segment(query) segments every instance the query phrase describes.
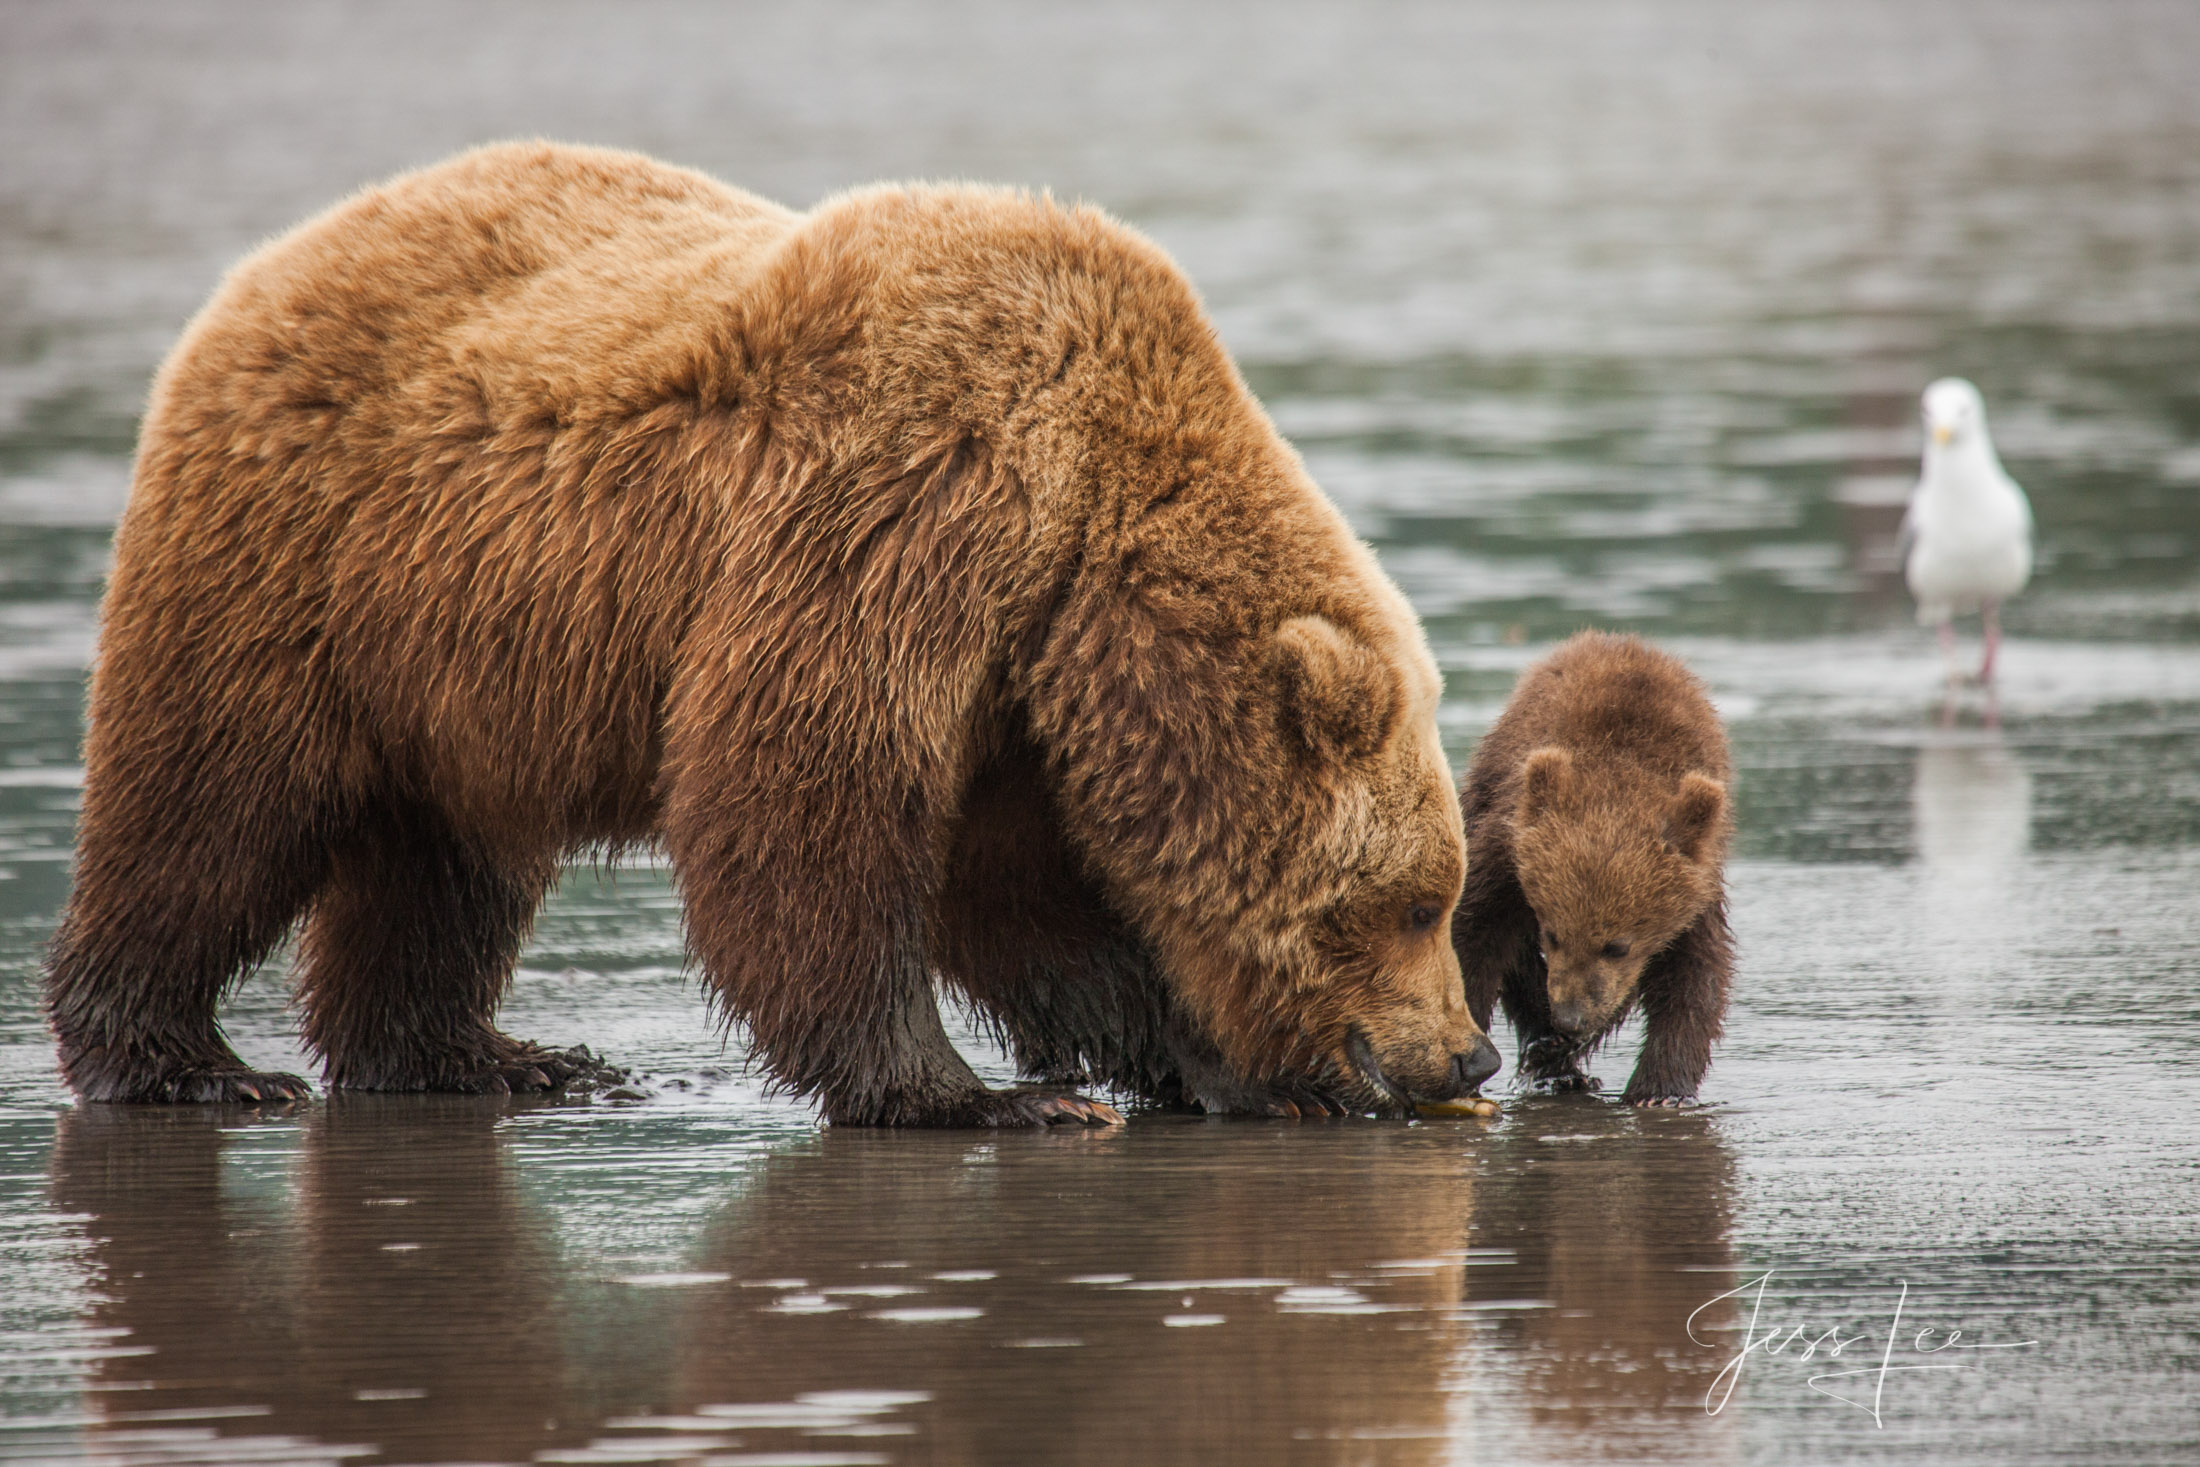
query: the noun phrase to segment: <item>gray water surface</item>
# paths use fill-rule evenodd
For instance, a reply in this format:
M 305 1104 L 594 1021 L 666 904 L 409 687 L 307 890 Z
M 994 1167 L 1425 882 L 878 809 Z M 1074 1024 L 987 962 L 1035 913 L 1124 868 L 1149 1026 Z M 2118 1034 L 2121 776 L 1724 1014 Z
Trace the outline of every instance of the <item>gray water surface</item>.
M 0 1402 L 0 1459 L 137 1462 L 2200 1462 L 2200 86 L 2200 12 L 2183 4 L 925 5 L 15 5 L 0 9 Z M 533 133 L 647 149 L 798 205 L 879 176 L 983 177 L 1093 198 L 1154 234 L 1196 279 L 1256 390 L 1422 612 L 1449 679 L 1444 730 L 1462 764 L 1525 663 L 1579 625 L 1643 630 L 1702 670 L 1732 726 L 1740 769 L 1735 1008 L 1699 1110 L 1637 1114 L 1593 1097 L 1511 1098 L 1496 1121 L 1229 1123 L 1144 1117 L 1110 1133 L 899 1135 L 825 1132 L 746 1069 L 684 970 L 676 897 L 654 862 L 573 870 L 540 924 L 504 1018 L 515 1034 L 595 1047 L 647 1073 L 640 1101 L 544 1102 L 342 1096 L 283 1113 L 73 1107 L 36 1010 L 37 957 L 65 895 L 94 612 L 148 376 L 184 321 L 242 250 L 357 186 L 481 140 Z M 2041 524 L 2040 574 L 2014 607 L 1999 698 L 1953 691 L 1895 576 L 1891 537 L 1918 453 L 1915 394 L 1949 371 L 1976 379 Z M 227 1023 L 248 1059 L 301 1066 L 278 961 L 239 992 Z M 1632 1059 L 1627 1035 L 1601 1061 L 1614 1091 Z

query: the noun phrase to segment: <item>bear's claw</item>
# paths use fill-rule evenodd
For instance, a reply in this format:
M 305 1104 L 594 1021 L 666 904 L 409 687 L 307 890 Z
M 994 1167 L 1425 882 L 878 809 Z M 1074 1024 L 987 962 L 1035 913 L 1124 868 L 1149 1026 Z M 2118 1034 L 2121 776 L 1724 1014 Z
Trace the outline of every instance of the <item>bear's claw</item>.
M 536 1044 L 523 1042 L 516 1045 L 515 1052 L 492 1062 L 489 1066 L 467 1079 L 478 1087 L 475 1093 L 501 1094 L 559 1092 L 578 1082 L 583 1088 L 602 1088 L 621 1084 L 630 1078 L 628 1071 L 599 1059 L 585 1044 L 562 1050 L 553 1050 Z
M 309 1098 L 310 1088 L 302 1078 L 280 1073 L 195 1068 L 168 1073 L 155 1080 L 140 1093 L 118 1098 L 164 1103 L 213 1103 L 275 1105 L 294 1103 Z
M 1287 1118 L 1311 1118 L 1342 1117 L 1353 1113 L 1346 1103 L 1320 1090 L 1302 1086 L 1288 1089 L 1269 1100 L 1263 1111 L 1269 1116 Z
M 601 1060 L 583 1044 L 560 1050 L 495 1036 L 479 1050 L 426 1068 L 410 1064 L 331 1078 L 332 1088 L 392 1092 L 432 1092 L 485 1095 L 561 1093 L 570 1089 L 601 1090 L 628 1082 L 630 1072 Z
M 1075 1095 L 1041 1096 L 1035 1109 L 1041 1121 L 1049 1125 L 1071 1123 L 1102 1126 L 1116 1126 L 1124 1124 L 1124 1117 L 1112 1105 Z
M 1124 1118 L 1113 1106 L 1062 1090 L 1018 1089 L 984 1092 L 968 1116 L 958 1116 L 948 1123 L 997 1127 L 1041 1128 L 1059 1125 L 1116 1126 L 1124 1124 Z

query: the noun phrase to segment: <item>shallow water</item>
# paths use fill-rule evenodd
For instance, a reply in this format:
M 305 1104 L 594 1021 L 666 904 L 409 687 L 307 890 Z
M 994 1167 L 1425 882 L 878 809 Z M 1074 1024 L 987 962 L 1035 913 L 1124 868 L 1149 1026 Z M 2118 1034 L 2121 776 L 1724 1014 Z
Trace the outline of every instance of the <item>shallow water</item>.
M 2200 1452 L 2200 236 L 2200 18 L 2182 5 L 1740 5 L 939 7 L 854 8 L 13 6 L 0 15 L 0 1214 L 0 1458 L 116 1461 L 1333 1462 L 2188 1462 Z M 1638 1115 L 1589 1097 L 1511 1099 L 1497 1121 L 1216 1123 L 1146 1118 L 1106 1135 L 827 1134 L 744 1071 L 683 972 L 676 901 L 656 868 L 576 869 L 544 918 L 505 1016 L 515 1033 L 594 1046 L 648 1072 L 645 1100 L 562 1104 L 353 1097 L 279 1114 L 72 1108 L 34 1008 L 36 957 L 66 891 L 83 667 L 138 406 L 158 355 L 237 252 L 366 180 L 485 138 L 534 132 L 648 148 L 798 204 L 879 175 L 986 176 L 1093 197 L 1152 231 L 1198 279 L 1255 388 L 1421 609 L 1450 680 L 1444 727 L 1462 760 L 1528 659 L 1579 624 L 1630 626 L 1667 640 L 1709 678 L 1736 736 L 1743 832 L 1732 879 L 1743 964 L 1728 1035 L 1697 1111 Z M 2016 608 L 1999 703 L 1941 692 L 1939 659 L 1891 575 L 1890 539 L 1917 449 L 1914 393 L 1950 370 L 1977 379 L 2042 526 L 2041 573 Z M 228 1022 L 248 1058 L 298 1065 L 278 966 L 244 986 Z

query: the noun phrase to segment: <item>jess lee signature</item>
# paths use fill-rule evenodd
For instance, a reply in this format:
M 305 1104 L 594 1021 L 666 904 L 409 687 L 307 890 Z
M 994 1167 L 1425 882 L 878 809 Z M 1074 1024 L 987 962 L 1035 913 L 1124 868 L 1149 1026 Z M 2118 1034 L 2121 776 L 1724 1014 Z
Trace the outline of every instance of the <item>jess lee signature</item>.
M 1810 1324 L 1788 1320 L 1765 1321 L 1765 1294 L 1775 1272 L 1769 1271 L 1709 1300 L 1691 1313 L 1686 1324 L 1690 1339 L 1701 1346 L 1716 1343 L 1697 1334 L 1697 1320 L 1707 1310 L 1728 1300 L 1749 1299 L 1749 1320 L 1742 1328 L 1742 1342 L 1704 1394 L 1706 1414 L 1717 1415 L 1727 1404 L 1752 1354 L 1778 1358 L 1797 1346 L 1796 1361 L 1837 1360 L 1856 1346 L 1855 1359 L 1876 1351 L 1876 1363 L 1820 1372 L 1806 1380 L 1811 1389 L 1865 1411 L 1883 1429 L 1882 1404 L 1888 1376 L 1902 1373 L 1964 1369 L 1975 1362 L 1965 1359 L 1933 1359 L 1918 1363 L 1914 1356 L 1938 1357 L 1954 1352 L 2026 1349 L 2036 1345 L 2038 1340 L 1997 1343 L 1965 1341 L 1963 1329 L 1915 1328 L 1905 1337 L 1903 1319 L 1909 1296 L 1908 1283 L 1900 1279 L 1884 1332 L 1857 1327 L 1852 1334 L 1840 1323 L 1814 1333 Z

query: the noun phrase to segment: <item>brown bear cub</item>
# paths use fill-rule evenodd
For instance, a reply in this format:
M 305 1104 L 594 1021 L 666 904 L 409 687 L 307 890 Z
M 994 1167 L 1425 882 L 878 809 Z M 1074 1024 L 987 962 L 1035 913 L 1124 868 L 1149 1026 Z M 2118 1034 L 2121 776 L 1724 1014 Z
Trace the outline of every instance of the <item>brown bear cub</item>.
M 836 1123 L 950 1126 L 1115 1120 L 1065 1087 L 1097 1082 L 1212 1111 L 1390 1110 L 1470 1094 L 1498 1060 L 1468 1013 L 1446 930 L 1464 876 L 1464 838 L 1434 720 L 1441 682 L 1414 615 L 1249 393 L 1184 276 L 1157 247 L 1100 212 L 1001 189 L 868 188 L 800 213 L 634 154 L 524 143 L 486 148 L 365 192 L 267 245 L 235 267 L 156 378 L 102 616 L 74 889 L 49 957 L 45 999 L 66 1080 L 88 1100 L 223 1101 L 296 1098 L 301 1080 L 247 1070 L 219 1030 L 219 1000 L 298 923 L 297 1011 L 332 1087 L 493 1092 L 558 1085 L 578 1059 L 502 1035 L 492 1022 L 537 907 L 573 853 L 650 846 L 670 857 L 697 967 L 762 1064 Z M 937 1007 L 942 987 L 978 1008 L 1043 1088 L 989 1091 L 951 1046 Z
M 1537 1088 L 1597 1089 L 1582 1067 L 1585 1057 L 1639 1005 L 1645 1018 L 1645 1041 L 1623 1099 L 1636 1105 L 1680 1103 L 1694 1098 L 1723 1023 L 1733 955 L 1724 907 L 1723 866 L 1731 834 L 1731 762 L 1726 736 L 1700 682 L 1681 662 L 1633 637 L 1584 631 L 1528 670 L 1473 759 L 1460 794 L 1470 850 L 1470 873 L 1452 928 L 1470 1007 L 1485 1028 L 1499 998 L 1520 1038 L 1520 1078 Z

